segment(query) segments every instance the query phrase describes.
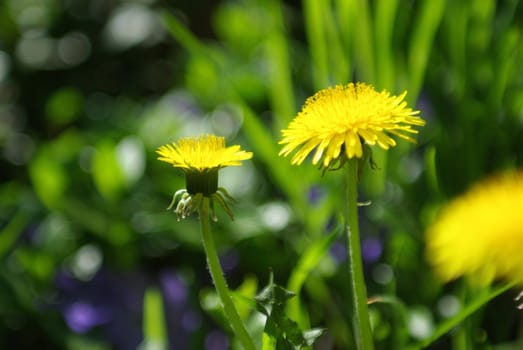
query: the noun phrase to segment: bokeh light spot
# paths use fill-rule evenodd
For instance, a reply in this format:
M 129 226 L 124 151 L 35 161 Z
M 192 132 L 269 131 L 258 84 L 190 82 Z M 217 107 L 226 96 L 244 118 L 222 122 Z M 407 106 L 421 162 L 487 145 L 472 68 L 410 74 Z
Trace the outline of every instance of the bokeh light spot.
M 264 226 L 269 229 L 275 231 L 281 230 L 287 226 L 290 220 L 291 216 L 291 210 L 288 205 L 282 202 L 272 202 L 264 204 L 260 207 L 259 212 L 261 220 Z
M 76 253 L 72 261 L 71 269 L 74 275 L 79 279 L 84 281 L 89 280 L 93 277 L 102 265 L 103 257 L 100 249 L 96 246 L 92 244 L 88 244 L 81 247 Z
M 444 295 L 438 300 L 437 304 L 437 308 L 439 312 L 443 317 L 448 318 L 453 316 L 459 312 L 461 308 L 461 304 L 459 300 L 456 296 L 452 295 Z
M 394 272 L 390 265 L 386 264 L 378 264 L 373 268 L 372 273 L 373 280 L 377 283 L 384 285 L 388 284 L 393 280 L 394 276 Z
M 58 56 L 64 64 L 72 66 L 77 65 L 85 61 L 89 56 L 91 52 L 91 44 L 88 37 L 82 33 L 78 32 L 71 32 L 59 40 L 57 44 L 57 50 Z
M 411 336 L 416 339 L 420 340 L 425 338 L 432 334 L 434 327 L 432 316 L 428 310 L 424 308 L 415 309 L 409 310 L 408 319 L 408 329 Z

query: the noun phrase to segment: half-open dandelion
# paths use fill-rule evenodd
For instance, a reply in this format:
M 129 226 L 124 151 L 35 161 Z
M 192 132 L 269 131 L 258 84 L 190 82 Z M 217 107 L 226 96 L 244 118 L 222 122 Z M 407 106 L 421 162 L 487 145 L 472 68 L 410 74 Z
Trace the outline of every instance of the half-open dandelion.
M 467 276 L 474 282 L 480 284 L 487 284 L 498 278 L 505 279 L 506 281 L 523 285 L 523 171 L 496 176 L 480 182 L 472 187 L 469 191 L 452 201 L 444 207 L 435 221 L 428 229 L 426 234 L 427 250 L 427 256 L 430 263 L 434 265 L 436 272 L 443 280 L 447 281 L 463 276 Z
M 158 159 L 171 164 L 185 172 L 186 188 L 176 192 L 168 209 L 172 209 L 179 198 L 179 200 L 174 211 L 182 219 L 197 210 L 203 197 L 210 197 L 211 201 L 212 218 L 216 219 L 214 212 L 214 202 L 218 202 L 232 219 L 234 215 L 226 202 L 233 200 L 224 188 L 218 187 L 218 173 L 220 169 L 229 166 L 240 166 L 242 161 L 252 158 L 252 153 L 242 150 L 239 145 L 225 147 L 225 138 L 213 135 L 204 135 L 193 138 L 183 138 L 176 142 L 158 147 L 156 151 L 159 155 Z
M 408 108 L 404 99 L 406 92 L 398 96 L 392 96 L 386 91 L 378 92 L 370 85 L 363 83 L 351 83 L 346 85 L 339 85 L 321 90 L 307 99 L 302 109 L 286 129 L 282 131 L 283 138 L 279 143 L 284 146 L 279 155 L 286 156 L 297 150 L 291 160 L 292 164 L 301 164 L 308 155 L 315 149 L 312 161 L 314 165 L 319 163 L 321 168 L 328 169 L 339 161 L 341 166 L 347 159 L 364 157 L 371 152 L 366 152 L 367 145 L 377 145 L 386 150 L 397 145 L 391 134 L 412 142 L 416 141 L 407 134 L 415 134 L 419 132 L 411 126 L 423 126 L 426 122 L 418 116 L 419 112 Z

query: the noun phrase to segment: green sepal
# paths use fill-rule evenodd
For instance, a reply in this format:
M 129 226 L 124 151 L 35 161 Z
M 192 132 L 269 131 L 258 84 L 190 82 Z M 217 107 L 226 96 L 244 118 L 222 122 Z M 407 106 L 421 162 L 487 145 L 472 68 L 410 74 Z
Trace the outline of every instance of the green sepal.
M 185 171 L 186 185 L 187 192 L 192 195 L 200 193 L 204 196 L 209 197 L 217 191 L 218 187 L 218 168 L 214 168 L 202 172 L 196 171 Z

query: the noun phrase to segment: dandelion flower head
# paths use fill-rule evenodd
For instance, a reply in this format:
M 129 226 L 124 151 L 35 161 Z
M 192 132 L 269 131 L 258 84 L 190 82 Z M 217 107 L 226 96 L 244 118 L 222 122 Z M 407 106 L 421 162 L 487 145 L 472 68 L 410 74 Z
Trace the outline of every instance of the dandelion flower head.
M 428 260 L 435 268 L 437 273 L 442 279 L 447 281 L 463 276 L 469 276 L 474 283 L 481 284 L 487 284 L 498 278 L 523 285 L 523 172 L 499 175 L 483 181 L 475 185 L 466 193 L 452 201 L 443 209 L 438 218 L 428 230 L 426 235 Z
M 183 171 L 196 172 L 203 172 L 218 169 L 229 166 L 240 166 L 242 160 L 247 160 L 252 158 L 252 152 L 247 152 L 241 149 L 239 145 L 225 147 L 225 138 L 213 135 L 204 135 L 193 138 L 190 137 L 181 139 L 177 142 L 161 146 L 156 151 L 159 155 L 158 159 L 171 164 L 175 167 L 181 168 Z
M 252 152 L 242 151 L 239 145 L 225 147 L 225 138 L 212 135 L 204 135 L 193 138 L 183 138 L 176 142 L 161 146 L 156 150 L 159 160 L 171 164 L 175 167 L 180 168 L 185 173 L 186 189 L 181 189 L 175 193 L 168 209 L 173 208 L 179 219 L 183 219 L 199 209 L 203 197 L 209 197 L 211 201 L 211 210 L 213 219 L 217 219 L 214 213 L 214 202 L 218 203 L 232 219 L 234 215 L 226 202 L 234 200 L 223 187 L 218 187 L 218 173 L 220 169 L 229 166 L 240 166 L 242 161 L 252 158 Z
M 285 145 L 279 154 L 285 157 L 296 150 L 291 160 L 292 164 L 300 165 L 310 153 L 315 150 L 312 160 L 313 165 L 320 163 L 320 167 L 327 168 L 342 156 L 346 156 L 346 159 L 357 158 L 363 158 L 365 145 L 377 145 L 385 150 L 395 146 L 397 142 L 390 136 L 396 136 L 411 142 L 416 141 L 408 135 L 418 133 L 412 126 L 423 126 L 426 122 L 418 116 L 419 112 L 408 108 L 404 99 L 406 92 L 398 96 L 392 96 L 386 91 L 378 92 L 370 85 L 363 83 L 351 84 L 325 88 L 307 99 L 302 109 L 286 129 L 282 130 L 283 139 L 278 143 Z

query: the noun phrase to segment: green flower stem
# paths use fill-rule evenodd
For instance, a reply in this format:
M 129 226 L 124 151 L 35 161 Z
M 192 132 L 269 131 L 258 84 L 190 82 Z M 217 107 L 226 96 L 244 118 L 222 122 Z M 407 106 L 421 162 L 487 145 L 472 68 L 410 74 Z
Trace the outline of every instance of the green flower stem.
M 210 226 L 210 197 L 203 197 L 200 206 L 199 213 L 203 243 L 211 276 L 213 280 L 215 287 L 223 305 L 224 312 L 234 332 L 245 350 L 256 350 L 254 343 L 247 331 L 234 305 L 220 264 L 216 249 L 212 236 Z
M 363 266 L 361 254 L 359 225 L 358 220 L 357 188 L 358 178 L 358 167 L 359 163 L 358 159 L 355 158 L 348 160 L 347 177 L 346 217 L 348 241 L 348 258 L 349 270 L 352 313 L 350 322 L 352 326 L 357 350 L 370 350 L 374 349 L 368 310 L 366 288 L 363 270 Z

